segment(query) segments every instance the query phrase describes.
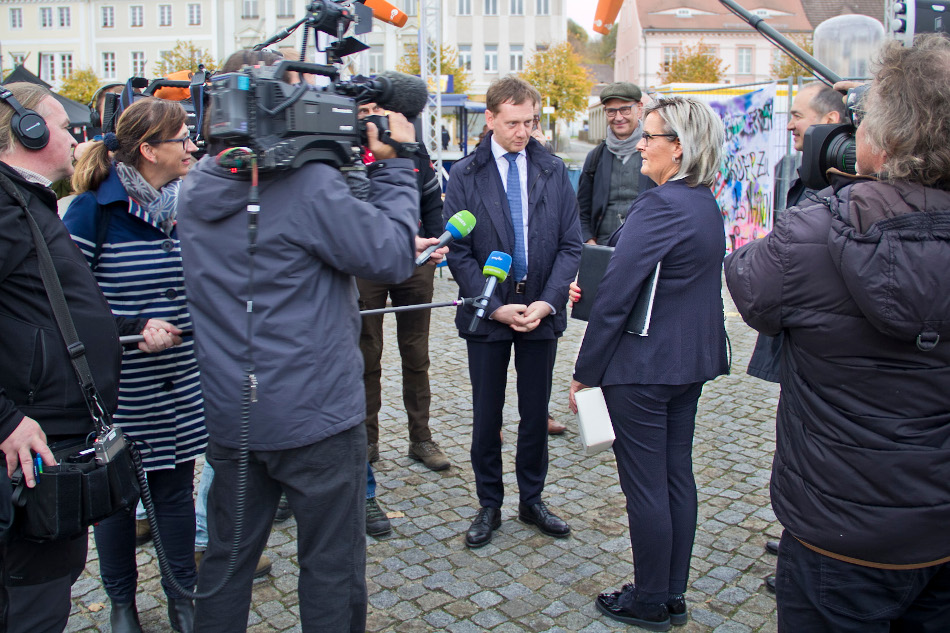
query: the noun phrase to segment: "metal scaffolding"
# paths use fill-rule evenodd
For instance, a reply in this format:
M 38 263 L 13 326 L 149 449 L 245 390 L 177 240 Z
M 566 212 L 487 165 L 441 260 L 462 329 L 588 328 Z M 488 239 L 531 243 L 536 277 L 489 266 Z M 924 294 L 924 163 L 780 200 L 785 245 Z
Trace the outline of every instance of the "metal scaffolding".
M 443 179 L 441 131 L 442 115 L 442 75 L 441 60 L 442 38 L 441 10 L 442 0 L 419 0 L 419 21 L 418 42 L 419 64 L 421 76 L 426 83 L 429 91 L 427 107 L 422 116 L 422 138 L 435 166 L 435 171 L 441 183 Z

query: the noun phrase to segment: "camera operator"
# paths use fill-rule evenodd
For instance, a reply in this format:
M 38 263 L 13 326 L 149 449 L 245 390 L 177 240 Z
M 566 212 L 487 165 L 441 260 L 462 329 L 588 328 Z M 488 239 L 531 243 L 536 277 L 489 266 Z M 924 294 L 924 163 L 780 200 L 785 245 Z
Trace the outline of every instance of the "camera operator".
M 950 631 L 950 544 L 945 533 L 950 520 L 950 443 L 950 276 L 950 153 L 945 142 L 950 132 L 950 40 L 938 35 L 920 37 L 912 49 L 891 41 L 882 51 L 875 78 L 861 107 L 866 113 L 857 131 L 857 177 L 830 171 L 834 190 L 828 198 L 783 212 L 771 234 L 740 249 L 725 260 L 726 278 L 739 312 L 750 325 L 767 335 L 783 334 L 776 450 L 771 485 L 772 506 L 785 529 L 780 545 L 776 586 L 779 630 L 857 632 L 899 630 Z
M 216 471 L 209 497 L 209 544 L 199 571 L 199 591 L 208 591 L 225 575 L 233 545 L 238 545 L 235 574 L 217 595 L 197 601 L 195 631 L 245 631 L 254 569 L 267 540 L 282 489 L 297 520 L 299 573 L 298 594 L 302 631 L 364 631 L 366 614 L 364 503 L 367 461 L 362 361 L 359 349 L 360 320 L 354 276 L 391 284 L 412 275 L 420 200 L 412 160 L 397 157 L 393 147 L 380 141 L 375 125 L 368 126 L 369 146 L 378 160 L 368 167 L 370 186 L 369 202 L 352 195 L 340 171 L 323 162 L 308 162 L 293 171 L 261 172 L 259 228 L 254 249 L 249 248 L 249 176 L 217 164 L 216 155 L 225 148 L 213 140 L 209 152 L 189 174 L 181 189 L 178 214 L 188 299 L 193 319 L 209 437 L 207 459 Z M 404 144 L 415 141 L 414 129 L 401 114 L 392 114 L 389 121 L 393 140 Z M 242 425 L 249 424 L 247 485 L 238 483 Z M 241 543 L 235 544 L 235 511 L 243 499 L 246 503 Z
M 0 174 L 10 181 L 0 188 L 0 451 L 4 455 L 8 477 L 20 466 L 28 488 L 43 484 L 34 472 L 34 453 L 47 467 L 57 464 L 47 444 L 54 441 L 88 434 L 93 431 L 91 416 L 45 292 L 31 230 L 26 215 L 6 187 L 19 190 L 44 237 L 98 391 L 111 412 L 115 411 L 121 356 L 118 334 L 136 334 L 137 321 L 114 318 L 82 253 L 76 247 L 58 215 L 56 197 L 49 185 L 73 174 L 72 150 L 77 143 L 69 133 L 69 120 L 63 108 L 44 87 L 14 82 L 0 99 Z M 5 544 L 0 544 L 0 632 L 59 631 L 65 629 L 70 609 L 70 586 L 83 571 L 87 550 L 87 534 L 70 539 L 38 543 L 21 537 L 15 522 Z M 168 324 L 150 321 L 143 332 L 147 341 L 139 345 L 143 351 L 159 351 L 173 345 L 172 334 L 156 328 Z M 24 144 L 22 127 L 32 130 L 42 123 L 49 130 L 46 143 L 27 137 L 26 143 L 41 146 L 31 150 Z M 14 106 L 21 111 L 19 132 L 13 131 Z M 33 111 L 43 122 L 35 121 Z

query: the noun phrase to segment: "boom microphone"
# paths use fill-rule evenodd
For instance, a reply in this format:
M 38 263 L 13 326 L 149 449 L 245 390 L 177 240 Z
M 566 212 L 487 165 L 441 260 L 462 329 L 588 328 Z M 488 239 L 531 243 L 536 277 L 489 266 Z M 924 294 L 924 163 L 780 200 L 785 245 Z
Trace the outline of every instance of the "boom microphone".
M 426 84 L 421 78 L 393 71 L 386 71 L 372 79 L 362 79 L 356 78 L 350 83 L 338 82 L 335 87 L 339 93 L 352 97 L 359 103 L 365 103 L 374 102 L 384 109 L 394 111 L 404 115 L 408 119 L 415 117 L 425 108 L 428 101 L 428 92 Z
M 425 249 L 415 260 L 415 266 L 423 266 L 430 258 L 433 252 L 445 246 L 454 240 L 460 239 L 468 235 L 473 229 L 476 223 L 475 217 L 467 210 L 462 210 L 452 216 L 446 224 L 444 233 L 439 238 L 438 243 L 432 245 Z
M 475 299 L 476 312 L 470 324 L 469 331 L 474 332 L 477 328 L 479 319 L 483 319 L 489 302 L 498 283 L 506 280 L 511 266 L 512 260 L 511 256 L 503 252 L 493 251 L 489 256 L 483 268 L 483 273 L 487 278 L 484 288 L 480 296 Z
M 363 4 L 372 9 L 374 17 L 380 20 L 398 27 L 403 27 L 407 21 L 407 14 L 397 8 L 385 0 L 360 0 Z

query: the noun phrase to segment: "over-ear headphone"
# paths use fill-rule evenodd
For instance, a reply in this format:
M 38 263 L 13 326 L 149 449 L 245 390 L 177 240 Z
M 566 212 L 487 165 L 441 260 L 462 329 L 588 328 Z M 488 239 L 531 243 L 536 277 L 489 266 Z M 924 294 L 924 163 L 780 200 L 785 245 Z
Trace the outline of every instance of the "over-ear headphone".
M 11 129 L 14 135 L 25 148 L 32 150 L 41 150 L 48 144 L 50 133 L 44 118 L 34 111 L 25 108 L 18 102 L 9 89 L 0 86 L 0 100 L 5 101 L 14 111 L 11 121 Z

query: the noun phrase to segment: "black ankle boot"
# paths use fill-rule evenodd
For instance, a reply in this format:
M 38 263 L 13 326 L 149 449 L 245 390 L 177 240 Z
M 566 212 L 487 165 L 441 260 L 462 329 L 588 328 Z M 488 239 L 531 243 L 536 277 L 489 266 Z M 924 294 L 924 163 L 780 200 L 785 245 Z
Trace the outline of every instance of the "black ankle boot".
M 178 599 L 168 598 L 168 615 L 171 626 L 173 630 L 179 633 L 194 633 L 194 628 L 195 608 L 193 600 L 184 598 Z
M 114 633 L 143 633 L 139 622 L 136 605 L 134 600 L 131 602 L 121 602 L 111 601 L 111 607 L 110 620 L 111 628 Z

